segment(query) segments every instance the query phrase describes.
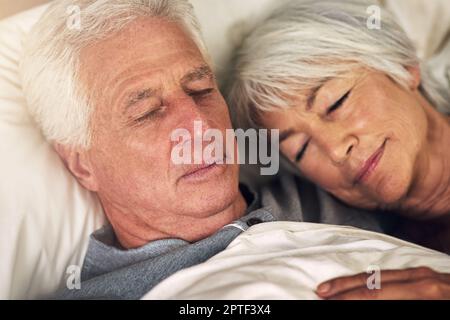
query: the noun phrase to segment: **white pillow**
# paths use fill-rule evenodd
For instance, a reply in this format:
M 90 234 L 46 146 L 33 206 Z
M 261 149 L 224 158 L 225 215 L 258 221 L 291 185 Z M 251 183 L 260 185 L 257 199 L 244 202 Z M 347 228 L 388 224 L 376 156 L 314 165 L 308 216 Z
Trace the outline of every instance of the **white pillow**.
M 22 49 L 21 40 L 44 11 L 47 5 L 43 5 L 7 19 L 0 22 L 0 174 L 2 178 L 0 182 L 0 299 L 35 298 L 51 295 L 56 289 L 65 285 L 66 271 L 70 265 L 82 266 L 90 234 L 106 222 L 101 207 L 96 197 L 82 188 L 68 172 L 56 154 L 44 139 L 28 114 L 18 75 L 18 62 Z M 203 28 L 206 41 L 217 69 L 222 70 L 230 58 L 232 39 L 228 30 L 239 21 L 247 21 L 274 4 L 276 0 L 247 0 L 243 2 L 239 0 L 192 0 Z
M 2 178 L 0 185 L 0 250 L 1 254 L 0 267 L 0 298 L 34 298 L 48 295 L 63 283 L 67 266 L 72 265 L 81 265 L 90 232 L 104 224 L 104 220 L 101 207 L 95 197 L 77 184 L 35 126 L 27 111 L 18 75 L 18 60 L 21 54 L 21 39 L 44 10 L 44 6 L 0 22 L 0 133 L 1 137 L 0 150 L 1 157 L 0 174 Z
M 386 8 L 392 11 L 397 18 L 399 23 L 410 37 L 416 48 L 419 57 L 425 59 L 432 57 L 440 48 L 445 38 L 449 35 L 450 25 L 450 4 L 448 0 L 434 0 L 430 1 L 422 0 L 385 0 Z

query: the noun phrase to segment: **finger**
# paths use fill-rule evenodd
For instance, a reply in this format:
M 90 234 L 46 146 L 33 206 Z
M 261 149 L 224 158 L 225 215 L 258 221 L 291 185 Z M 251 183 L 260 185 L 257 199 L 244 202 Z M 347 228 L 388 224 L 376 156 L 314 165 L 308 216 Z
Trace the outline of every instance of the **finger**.
M 317 287 L 316 293 L 321 297 L 327 297 L 338 294 L 340 292 L 348 291 L 348 290 L 366 286 L 366 281 L 368 274 L 366 273 L 361 273 L 356 275 L 337 278 L 324 282 Z
M 381 289 L 377 289 L 371 290 L 367 288 L 360 287 L 328 297 L 329 300 L 412 300 L 435 299 L 450 299 L 450 286 L 447 284 L 431 278 L 426 278 L 420 280 L 409 282 L 392 282 L 382 285 Z
M 392 282 L 407 281 L 423 279 L 427 278 L 438 277 L 439 274 L 430 268 L 426 267 L 415 267 L 417 268 L 412 268 L 397 270 L 381 270 L 381 282 Z M 367 275 L 370 276 L 371 274 Z
M 343 292 L 361 287 L 367 288 L 367 279 L 373 274 L 367 273 L 361 273 L 356 275 L 337 278 L 327 281 L 319 285 L 317 289 L 317 294 L 321 297 L 328 297 Z M 387 270 L 381 271 L 380 278 L 383 284 L 390 282 L 407 281 L 415 279 L 421 279 L 435 276 L 438 274 L 431 269 L 426 267 L 419 267 L 417 268 L 412 268 L 400 270 Z

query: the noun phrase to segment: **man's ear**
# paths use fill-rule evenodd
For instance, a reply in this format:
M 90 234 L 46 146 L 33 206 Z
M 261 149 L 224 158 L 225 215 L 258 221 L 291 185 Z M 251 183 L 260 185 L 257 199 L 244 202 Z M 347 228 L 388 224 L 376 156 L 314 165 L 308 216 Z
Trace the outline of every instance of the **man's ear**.
M 411 90 L 417 90 L 419 87 L 421 83 L 421 76 L 420 67 L 418 64 L 417 66 L 411 67 L 407 67 L 407 69 L 411 76 L 411 80 L 409 86 Z
M 66 146 L 58 143 L 54 143 L 53 146 L 55 150 L 63 161 L 66 167 L 82 186 L 89 190 L 94 192 L 98 191 L 98 185 L 97 180 L 93 172 L 93 167 L 89 157 L 87 151 L 76 148 L 70 146 Z

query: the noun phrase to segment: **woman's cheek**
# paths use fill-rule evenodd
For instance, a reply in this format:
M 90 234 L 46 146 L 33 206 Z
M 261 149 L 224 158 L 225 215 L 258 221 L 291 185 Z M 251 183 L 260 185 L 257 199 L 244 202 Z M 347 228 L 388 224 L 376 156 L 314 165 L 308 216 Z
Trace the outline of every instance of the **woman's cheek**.
M 302 167 L 302 171 L 307 178 L 324 189 L 331 192 L 333 190 L 340 189 L 343 185 L 344 180 L 340 171 L 336 167 L 332 165 L 325 159 L 319 155 L 311 155 L 307 158 L 305 158 Z

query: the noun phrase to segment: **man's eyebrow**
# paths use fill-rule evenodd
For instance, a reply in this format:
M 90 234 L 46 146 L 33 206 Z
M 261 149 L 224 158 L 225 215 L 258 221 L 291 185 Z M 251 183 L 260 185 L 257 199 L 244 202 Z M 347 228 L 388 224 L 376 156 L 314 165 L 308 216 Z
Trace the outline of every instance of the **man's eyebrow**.
M 280 132 L 279 139 L 279 143 L 283 142 L 285 140 L 291 135 L 295 132 L 295 130 L 291 128 Z
M 155 90 L 150 88 L 144 88 L 146 89 L 142 89 L 131 92 L 128 96 L 126 101 L 126 105 L 127 109 L 132 106 L 143 100 L 147 99 L 155 94 Z
M 192 81 L 204 79 L 202 78 L 214 78 L 214 75 L 212 71 L 209 66 L 205 65 L 198 67 L 184 75 L 181 80 L 181 84 L 185 85 L 186 84 Z

